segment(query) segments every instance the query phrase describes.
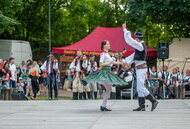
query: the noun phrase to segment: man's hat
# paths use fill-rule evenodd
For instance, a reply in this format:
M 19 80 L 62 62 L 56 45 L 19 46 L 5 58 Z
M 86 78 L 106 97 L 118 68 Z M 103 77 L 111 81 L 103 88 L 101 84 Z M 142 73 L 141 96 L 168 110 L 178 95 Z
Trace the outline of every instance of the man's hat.
M 139 38 L 143 38 L 144 37 L 142 33 L 140 32 L 136 32 L 135 34 L 134 32 L 134 37 Z

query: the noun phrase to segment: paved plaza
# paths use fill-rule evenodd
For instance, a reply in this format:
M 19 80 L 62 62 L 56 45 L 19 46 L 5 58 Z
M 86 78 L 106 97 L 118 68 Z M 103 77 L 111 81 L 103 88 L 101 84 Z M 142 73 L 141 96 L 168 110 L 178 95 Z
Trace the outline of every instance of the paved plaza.
M 103 100 L 80 100 L 76 101 L 70 100 L 59 100 L 57 101 L 0 101 L 0 129 L 190 129 L 190 100 L 160 100 L 159 103 L 158 108 L 153 112 L 150 111 L 150 103 L 147 101 L 148 106 L 146 112 L 133 112 L 132 109 L 137 107 L 137 100 L 110 100 L 108 103 L 109 107 L 114 111 L 110 112 L 103 112 L 99 111 L 99 106 Z

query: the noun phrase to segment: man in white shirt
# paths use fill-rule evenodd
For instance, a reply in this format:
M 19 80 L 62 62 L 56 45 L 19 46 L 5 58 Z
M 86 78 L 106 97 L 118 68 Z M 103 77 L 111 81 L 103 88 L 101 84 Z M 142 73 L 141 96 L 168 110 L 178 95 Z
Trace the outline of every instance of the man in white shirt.
M 54 88 L 54 99 L 58 99 L 58 89 L 56 81 L 56 75 L 58 71 L 58 61 L 54 56 L 52 52 L 50 52 L 48 58 L 41 67 L 41 70 L 47 73 L 48 75 L 48 99 L 51 100 L 53 99 L 53 91 L 52 91 Z
M 182 75 L 181 77 L 178 73 L 178 69 L 177 68 L 173 68 L 172 70 L 172 74 L 171 72 L 170 77 L 168 81 L 169 85 L 169 88 L 172 93 L 175 94 L 177 99 L 179 99 L 180 94 L 179 93 L 180 88 L 179 87 L 182 81 Z
M 14 63 L 15 63 L 15 59 L 12 57 L 10 57 L 9 60 L 9 65 L 11 74 L 10 81 L 10 87 L 15 89 L 16 88 L 17 76 L 17 71 L 16 67 Z
M 125 89 L 131 88 L 132 84 L 133 76 L 132 69 L 127 65 L 123 65 L 121 69 L 120 70 L 117 75 L 121 78 L 125 80 L 127 83 L 128 81 L 128 85 L 120 87 L 116 87 L 116 99 L 121 99 L 121 91 Z
M 88 65 L 87 70 L 89 74 L 90 74 L 96 71 L 98 66 L 96 61 L 95 60 L 95 55 L 91 54 L 89 57 Z M 94 83 L 90 83 L 88 84 L 91 91 L 91 95 L 92 99 L 97 99 L 97 83 L 93 82 Z M 94 97 L 93 95 L 94 93 Z
M 143 37 L 142 33 L 139 32 L 135 33 L 134 38 L 135 36 L 134 40 L 131 36 L 131 32 L 126 29 L 126 25 L 124 24 L 122 25 L 124 33 L 124 38 L 127 44 L 134 48 L 135 50 L 135 52 L 125 59 L 125 63 L 129 65 L 130 65 L 133 63 L 135 63 L 136 70 L 137 82 L 137 87 L 138 97 L 139 107 L 133 110 L 134 111 L 145 111 L 145 97 L 151 101 L 152 105 L 151 111 L 152 111 L 156 108 L 158 103 L 156 100 L 149 92 L 146 88 L 145 85 L 145 81 L 147 74 L 147 65 L 145 60 L 146 58 L 146 47 L 143 40 L 142 41 Z
M 170 72 L 167 71 L 168 67 L 167 65 L 163 65 L 165 66 L 160 66 L 160 72 L 159 70 L 158 75 L 159 87 L 162 87 L 162 94 L 163 98 L 168 98 L 169 96 L 169 90 L 168 89 L 170 88 L 168 88 L 170 76 L 171 75 Z M 172 92 L 172 96 L 176 96 L 173 94 Z
M 84 73 L 83 69 L 87 69 L 87 65 L 88 65 L 87 59 L 85 60 L 83 60 L 83 55 L 81 51 L 82 50 L 77 50 L 77 56 L 70 65 L 69 69 L 70 68 L 72 72 L 73 74 L 74 72 L 73 87 L 73 99 L 76 100 L 78 99 L 78 92 L 79 94 L 79 99 L 82 99 L 84 95 L 83 92 L 84 92 L 84 88 L 81 82 L 81 80 L 83 77 Z

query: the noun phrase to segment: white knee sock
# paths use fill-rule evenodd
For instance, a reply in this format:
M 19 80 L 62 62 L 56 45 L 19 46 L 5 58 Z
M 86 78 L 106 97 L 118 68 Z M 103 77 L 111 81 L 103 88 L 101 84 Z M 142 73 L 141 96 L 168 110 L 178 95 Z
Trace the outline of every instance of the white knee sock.
M 106 92 L 103 93 L 103 99 L 102 106 L 105 107 L 106 107 L 107 101 L 110 96 L 111 92 L 111 85 L 107 84 L 105 85 L 104 85 L 106 89 Z

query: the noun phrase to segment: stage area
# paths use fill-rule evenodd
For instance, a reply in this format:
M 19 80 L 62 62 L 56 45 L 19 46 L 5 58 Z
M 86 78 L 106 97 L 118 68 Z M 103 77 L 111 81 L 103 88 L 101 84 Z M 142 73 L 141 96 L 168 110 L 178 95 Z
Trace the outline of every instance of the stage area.
M 103 100 L 75 100 L 77 101 L 69 100 L 59 100 L 55 101 L 0 101 L 0 129 L 190 129 L 190 100 L 160 100 L 159 103 L 158 108 L 153 112 L 150 111 L 150 104 L 147 100 L 147 103 L 149 106 L 145 112 L 133 112 L 132 109 L 137 107 L 137 100 L 109 100 L 108 105 L 114 111 L 110 112 L 102 112 L 98 109 L 102 101 Z

